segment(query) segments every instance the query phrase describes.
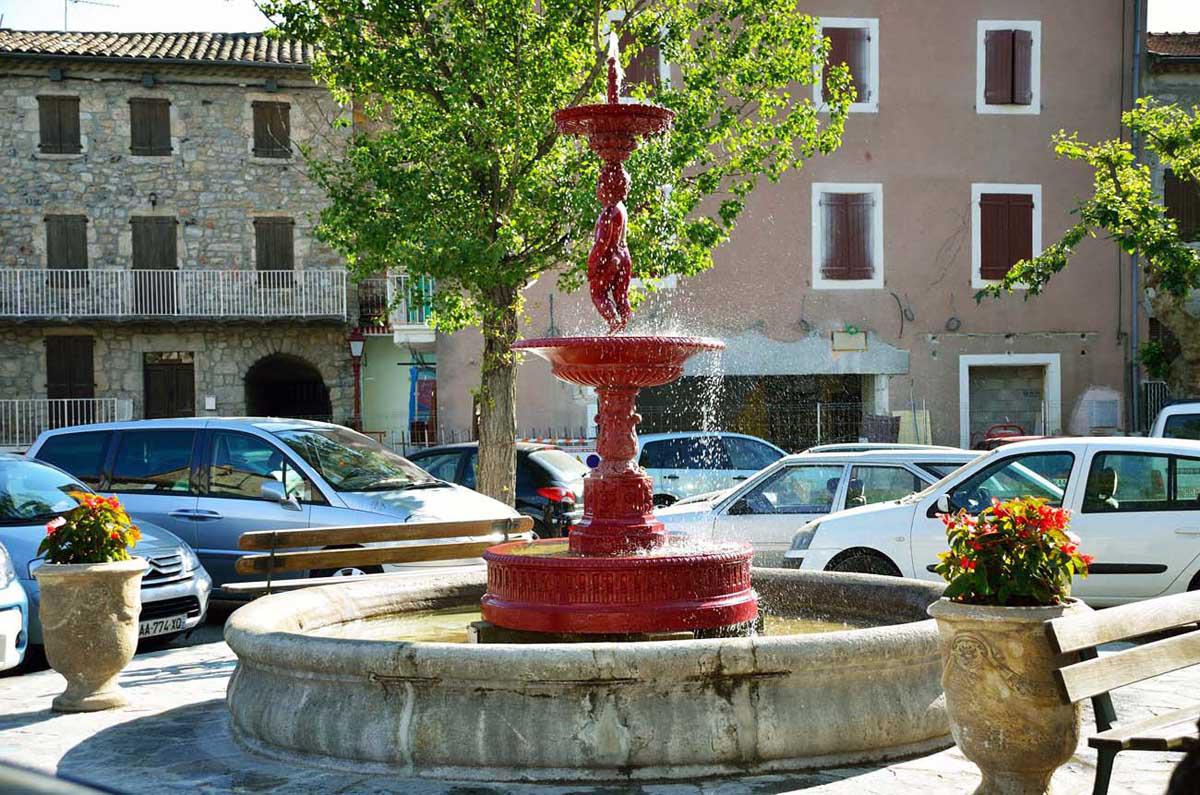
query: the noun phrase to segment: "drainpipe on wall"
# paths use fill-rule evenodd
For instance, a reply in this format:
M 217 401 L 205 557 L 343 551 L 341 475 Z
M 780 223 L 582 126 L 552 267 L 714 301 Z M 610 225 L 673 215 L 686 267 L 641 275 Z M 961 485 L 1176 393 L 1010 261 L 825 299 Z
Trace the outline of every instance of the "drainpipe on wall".
M 1131 312 L 1130 345 L 1131 420 L 1130 425 L 1132 431 L 1140 431 L 1140 369 L 1137 361 L 1140 342 L 1140 319 L 1139 256 L 1136 250 L 1131 257 L 1131 288 L 1130 292 Z M 1133 17 L 1133 29 L 1132 100 L 1135 106 L 1141 95 L 1142 30 L 1147 0 L 1134 0 Z M 1142 142 L 1140 137 L 1135 131 L 1132 135 L 1132 144 L 1136 163 L 1142 163 Z

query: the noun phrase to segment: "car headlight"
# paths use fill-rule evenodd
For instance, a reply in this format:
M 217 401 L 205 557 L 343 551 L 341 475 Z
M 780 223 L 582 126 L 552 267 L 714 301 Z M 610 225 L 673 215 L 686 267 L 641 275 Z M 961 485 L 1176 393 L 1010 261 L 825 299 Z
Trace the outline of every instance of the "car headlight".
M 4 547 L 0 545 L 0 588 L 6 587 L 15 579 L 16 575 L 11 557 Z
M 185 571 L 193 571 L 201 567 L 201 563 L 193 550 L 186 544 L 181 547 L 181 554 L 183 565 Z
M 805 550 L 809 548 L 820 523 L 817 521 L 806 523 L 794 536 L 791 548 L 793 550 Z

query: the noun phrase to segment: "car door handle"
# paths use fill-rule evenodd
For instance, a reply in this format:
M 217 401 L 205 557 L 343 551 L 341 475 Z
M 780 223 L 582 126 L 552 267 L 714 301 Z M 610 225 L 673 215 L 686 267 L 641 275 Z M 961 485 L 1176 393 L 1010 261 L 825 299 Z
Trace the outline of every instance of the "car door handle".
M 194 509 L 178 509 L 168 513 L 169 517 L 177 519 L 184 519 L 193 520 L 197 519 L 197 511 Z
M 202 521 L 215 520 L 223 518 L 222 514 L 216 511 L 203 509 L 197 509 L 195 512 L 195 518 Z
M 1181 535 L 1200 536 L 1200 528 L 1179 528 L 1175 530 L 1176 535 Z
M 740 475 L 738 476 L 734 476 L 731 480 L 738 481 L 743 481 L 748 479 L 748 476 L 744 475 Z
M 664 475 L 663 474 L 662 479 L 667 480 L 665 479 L 674 480 L 678 480 L 680 476 L 676 475 L 668 474 L 669 475 Z

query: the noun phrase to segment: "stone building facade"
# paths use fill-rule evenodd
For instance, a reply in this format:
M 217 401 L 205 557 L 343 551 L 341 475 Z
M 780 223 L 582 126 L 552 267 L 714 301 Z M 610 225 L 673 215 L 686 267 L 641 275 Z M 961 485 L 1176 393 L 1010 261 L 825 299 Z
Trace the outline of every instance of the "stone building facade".
M 311 49 L 253 34 L 67 34 L 0 31 L 0 147 L 7 164 L 0 172 L 0 423 L 0 434 L 19 435 L 50 409 L 35 404 L 41 399 L 115 401 L 117 414 L 135 418 L 190 413 L 234 416 L 255 411 L 348 419 L 354 410 L 348 337 L 354 294 L 340 258 L 312 235 L 324 193 L 305 176 L 299 146 L 321 149 L 338 145 L 332 122 L 343 110 L 309 76 Z M 169 151 L 153 155 L 134 153 L 134 105 L 142 99 L 168 103 Z M 77 151 L 59 152 L 45 130 L 60 99 L 69 114 L 77 102 Z M 280 136 L 288 154 L 263 149 L 263 106 L 286 117 Z M 53 237 L 54 218 L 83 218 L 84 236 L 74 249 Z M 134 239 L 151 227 L 169 230 L 150 248 Z M 85 418 L 109 418 L 112 403 L 82 410 Z M 282 229 L 283 237 L 265 245 L 261 229 Z

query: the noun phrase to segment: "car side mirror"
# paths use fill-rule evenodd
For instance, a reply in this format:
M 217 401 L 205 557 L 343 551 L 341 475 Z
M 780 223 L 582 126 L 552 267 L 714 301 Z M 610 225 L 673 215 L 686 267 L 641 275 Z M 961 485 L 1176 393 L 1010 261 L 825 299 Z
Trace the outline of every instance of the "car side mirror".
M 293 495 L 288 495 L 284 484 L 273 480 L 266 480 L 260 484 L 260 497 L 264 500 L 274 502 L 280 505 L 286 509 L 298 511 L 302 509 L 298 499 Z
M 936 506 L 938 513 L 947 514 L 951 512 L 951 507 L 948 494 L 941 494 L 936 501 Z
M 729 508 L 728 513 L 731 515 L 749 515 L 753 513 L 748 501 L 745 497 L 738 500 Z

